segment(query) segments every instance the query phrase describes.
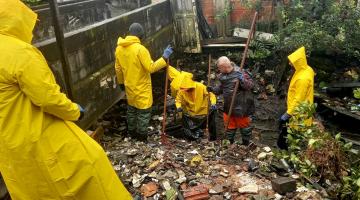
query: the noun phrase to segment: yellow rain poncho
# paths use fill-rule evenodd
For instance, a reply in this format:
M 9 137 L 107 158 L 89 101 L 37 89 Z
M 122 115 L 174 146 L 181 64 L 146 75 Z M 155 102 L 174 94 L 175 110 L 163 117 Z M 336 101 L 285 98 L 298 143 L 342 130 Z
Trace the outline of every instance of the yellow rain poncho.
M 124 84 L 127 98 L 127 101 L 129 105 L 139 109 L 147 109 L 151 107 L 153 102 L 152 89 L 151 76 L 150 74 L 155 72 L 166 66 L 166 61 L 162 58 L 161 58 L 154 62 L 151 58 L 149 51 L 141 44 L 139 38 L 135 36 L 128 36 L 124 39 L 120 37 L 118 40 L 117 47 L 115 54 L 116 57 L 115 66 L 117 77 L 119 84 Z
M 173 67 L 171 66 L 169 66 L 168 72 L 171 83 L 170 82 L 171 95 L 172 97 L 176 98 L 177 94 L 177 93 L 180 89 L 180 86 L 184 77 L 187 77 L 191 79 L 193 78 L 193 74 L 183 71 L 180 72 Z
M 184 76 L 181 83 L 180 88 L 181 89 L 177 92 L 176 101 L 176 107 L 179 108 L 183 108 L 186 113 L 187 113 L 191 116 L 197 116 L 206 115 L 208 112 L 208 95 L 210 94 L 210 101 L 212 105 L 216 104 L 216 97 L 213 93 L 208 93 L 206 86 L 201 83 L 193 81 L 192 78 L 192 74 L 187 72 L 184 72 Z
M 56 83 L 54 77 L 41 53 L 30 44 L 32 39 L 32 31 L 38 16 L 18 0 L 0 0 L 0 113 L 0 171 L 13 200 L 92 200 L 128 200 L 132 199 L 118 178 L 102 148 L 82 130 L 71 121 L 75 121 L 79 118 L 80 114 L 77 104 L 73 103 L 61 92 L 59 87 Z
M 315 74 L 313 70 L 307 63 L 305 51 L 305 47 L 301 47 L 292 54 L 288 56 L 290 62 L 296 70 L 292 78 L 289 86 L 287 102 L 287 113 L 292 115 L 296 107 L 302 102 L 306 102 L 313 103 L 314 97 L 314 78 Z

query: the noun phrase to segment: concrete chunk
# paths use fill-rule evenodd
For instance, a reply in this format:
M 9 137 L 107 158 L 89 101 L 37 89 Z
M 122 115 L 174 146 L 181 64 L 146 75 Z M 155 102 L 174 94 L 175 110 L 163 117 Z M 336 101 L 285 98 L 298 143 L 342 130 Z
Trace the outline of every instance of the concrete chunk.
M 283 195 L 284 194 L 289 193 L 287 192 L 292 192 L 296 190 L 296 183 L 295 179 L 287 177 L 280 177 L 282 178 L 278 178 L 271 181 L 272 187 L 273 190 L 278 193 Z

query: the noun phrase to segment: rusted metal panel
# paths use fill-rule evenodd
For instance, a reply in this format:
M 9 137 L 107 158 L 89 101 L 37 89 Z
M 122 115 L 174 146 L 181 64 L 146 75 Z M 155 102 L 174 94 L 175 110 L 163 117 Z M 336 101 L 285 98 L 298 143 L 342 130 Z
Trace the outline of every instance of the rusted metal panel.
M 170 0 L 173 16 L 175 29 L 175 33 L 176 45 L 179 50 L 184 52 L 191 53 L 201 53 L 200 36 L 198 26 L 198 22 L 196 10 L 196 5 L 194 0 Z

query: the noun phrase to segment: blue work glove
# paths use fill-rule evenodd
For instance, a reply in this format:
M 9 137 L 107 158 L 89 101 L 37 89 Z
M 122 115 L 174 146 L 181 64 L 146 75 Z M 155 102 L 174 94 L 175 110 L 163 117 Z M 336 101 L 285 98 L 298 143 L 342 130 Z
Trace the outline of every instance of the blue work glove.
M 169 44 L 164 51 L 162 56 L 165 60 L 169 59 L 170 56 L 173 52 L 173 50 L 171 46 Z
M 178 113 L 183 112 L 183 109 L 180 107 L 181 108 L 177 108 L 177 111 Z
M 80 115 L 79 120 L 81 120 L 83 118 L 85 110 L 78 104 L 77 105 L 80 111 Z
M 288 121 L 291 117 L 292 116 L 287 113 L 286 113 L 282 115 L 280 119 L 282 121 Z
M 217 110 L 217 106 L 214 104 L 213 105 L 212 104 L 210 108 L 211 110 L 212 111 Z

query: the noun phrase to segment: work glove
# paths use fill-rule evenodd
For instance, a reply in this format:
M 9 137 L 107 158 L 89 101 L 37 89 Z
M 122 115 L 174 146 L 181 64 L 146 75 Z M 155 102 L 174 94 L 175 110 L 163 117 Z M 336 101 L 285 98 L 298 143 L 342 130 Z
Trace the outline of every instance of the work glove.
M 214 90 L 214 88 L 210 86 L 207 86 L 207 91 L 209 92 L 213 92 Z
M 78 103 L 77 105 L 80 111 L 80 115 L 79 119 L 80 121 L 83 117 L 85 112 L 84 108 L 82 108 Z
M 165 60 L 169 59 L 170 55 L 173 53 L 173 49 L 169 44 L 164 51 L 162 56 Z
M 179 113 L 183 112 L 183 110 L 180 106 L 180 108 L 177 108 L 177 112 Z
M 210 108 L 211 111 L 217 110 L 217 106 L 214 104 L 212 104 Z
M 292 116 L 287 113 L 286 113 L 282 115 L 280 119 L 280 121 L 288 121 L 291 117 Z

